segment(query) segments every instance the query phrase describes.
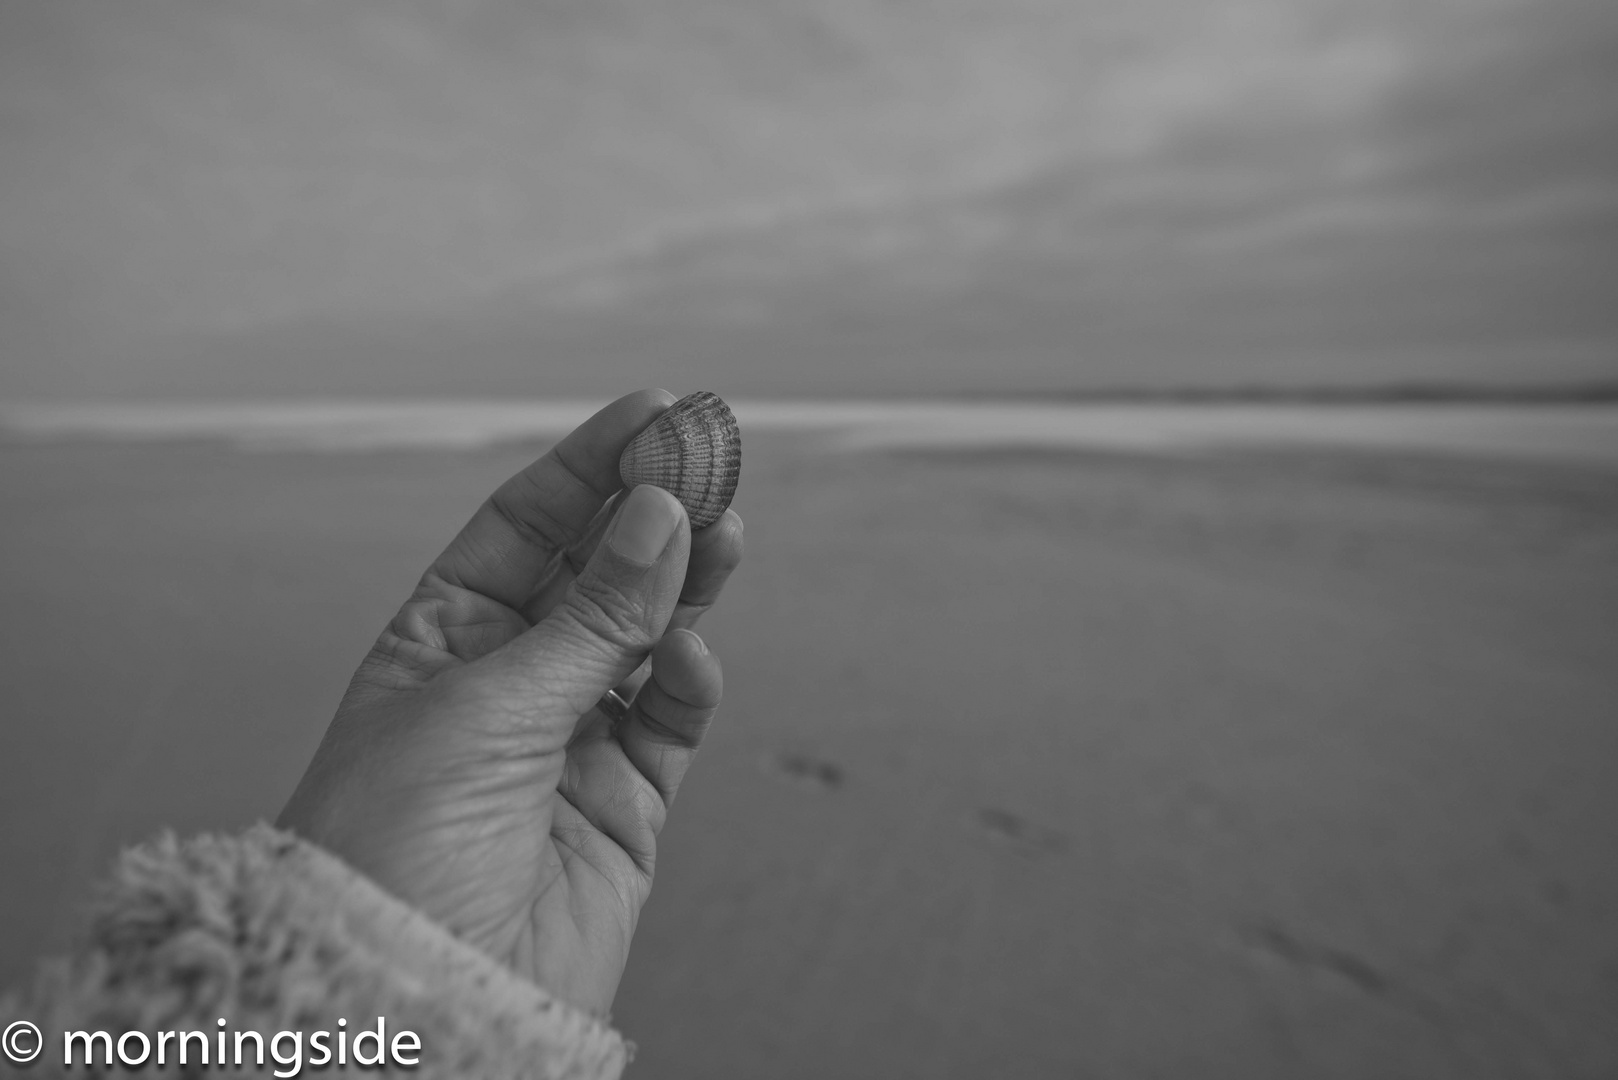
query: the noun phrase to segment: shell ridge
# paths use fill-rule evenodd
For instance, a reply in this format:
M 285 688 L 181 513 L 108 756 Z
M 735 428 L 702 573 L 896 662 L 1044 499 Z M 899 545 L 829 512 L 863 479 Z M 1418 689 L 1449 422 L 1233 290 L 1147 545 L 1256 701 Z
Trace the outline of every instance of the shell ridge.
M 740 460 L 739 424 L 729 406 L 715 394 L 703 390 L 676 401 L 628 444 L 620 459 L 620 477 L 626 486 L 647 482 L 671 492 L 685 508 L 693 530 L 715 522 L 729 506 L 739 482 Z

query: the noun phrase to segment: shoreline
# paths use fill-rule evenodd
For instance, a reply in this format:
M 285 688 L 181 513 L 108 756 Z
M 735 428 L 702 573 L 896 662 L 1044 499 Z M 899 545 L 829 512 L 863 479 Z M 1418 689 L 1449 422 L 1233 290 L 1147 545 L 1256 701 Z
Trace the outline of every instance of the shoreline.
M 779 400 L 742 398 L 731 401 L 746 436 L 807 435 L 838 449 L 1087 449 L 1147 453 L 1215 453 L 1235 450 L 1304 448 L 1562 461 L 1618 467 L 1618 401 L 1334 401 L 1244 400 L 1157 401 L 913 400 Z M 573 428 L 601 404 L 590 400 L 406 401 L 328 399 L 305 401 L 0 403 L 0 445 L 86 441 L 120 443 L 218 442 L 247 451 L 364 452 L 424 449 L 468 451 L 554 440 Z

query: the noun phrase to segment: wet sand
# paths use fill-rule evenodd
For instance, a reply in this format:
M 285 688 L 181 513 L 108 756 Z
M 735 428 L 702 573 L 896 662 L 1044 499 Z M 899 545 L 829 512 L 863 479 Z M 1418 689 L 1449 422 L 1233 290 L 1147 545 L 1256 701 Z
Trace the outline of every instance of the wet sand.
M 1618 1070 L 1618 485 L 1618 471 L 1573 466 L 1301 452 L 1184 457 L 1040 451 L 828 451 L 806 436 L 752 438 L 738 508 L 748 522 L 749 560 L 703 631 L 727 663 L 727 706 L 665 832 L 659 877 L 618 1002 L 616 1020 L 642 1047 L 633 1077 L 1602 1077 Z M 486 492 L 535 448 L 379 454 L 248 453 L 195 445 L 2 445 L 0 676 L 10 699 L 0 731 L 0 981 L 67 940 L 74 902 L 117 847 L 159 829 L 227 828 L 274 814 L 306 761 L 356 660 L 424 565 Z

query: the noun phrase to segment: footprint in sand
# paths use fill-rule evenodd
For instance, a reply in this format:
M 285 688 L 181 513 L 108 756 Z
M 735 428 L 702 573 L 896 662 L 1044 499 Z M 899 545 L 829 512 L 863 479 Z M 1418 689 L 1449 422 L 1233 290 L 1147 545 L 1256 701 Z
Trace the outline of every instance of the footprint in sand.
M 1352 952 L 1298 936 L 1271 919 L 1258 919 L 1238 928 L 1239 936 L 1249 949 L 1300 970 L 1322 972 L 1339 978 L 1366 994 L 1378 997 L 1389 996 L 1395 988 L 1391 980 L 1376 967 Z
M 842 768 L 833 762 L 806 754 L 788 752 L 775 756 L 770 763 L 774 770 L 796 780 L 827 790 L 840 789 L 846 780 Z
M 991 807 L 980 807 L 973 820 L 976 826 L 998 841 L 1009 844 L 1015 850 L 1026 855 L 1040 855 L 1061 852 L 1067 848 L 1069 838 L 1064 832 L 1032 821 L 1013 812 Z

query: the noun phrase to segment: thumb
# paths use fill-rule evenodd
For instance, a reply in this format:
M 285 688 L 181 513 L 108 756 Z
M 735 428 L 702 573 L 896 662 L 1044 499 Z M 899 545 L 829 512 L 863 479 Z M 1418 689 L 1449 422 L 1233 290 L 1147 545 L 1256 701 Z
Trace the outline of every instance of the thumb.
M 636 486 L 625 499 L 588 564 L 568 588 L 561 602 L 541 621 L 500 650 L 503 663 L 513 665 L 538 700 L 541 717 L 564 715 L 572 723 L 643 662 L 664 632 L 682 591 L 690 548 L 690 527 L 683 507 L 671 494 L 655 486 Z

